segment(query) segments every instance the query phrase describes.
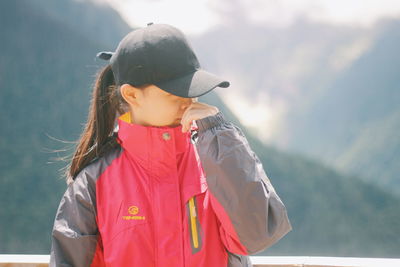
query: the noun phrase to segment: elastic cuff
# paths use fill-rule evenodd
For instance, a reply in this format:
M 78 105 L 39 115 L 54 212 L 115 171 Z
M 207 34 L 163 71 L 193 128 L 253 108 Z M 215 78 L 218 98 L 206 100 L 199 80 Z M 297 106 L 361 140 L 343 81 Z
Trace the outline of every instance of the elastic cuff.
M 225 118 L 221 111 L 219 111 L 219 112 L 213 115 L 202 118 L 203 119 L 196 120 L 196 124 L 198 128 L 198 133 L 200 133 L 210 128 L 214 127 L 219 124 L 226 122 Z

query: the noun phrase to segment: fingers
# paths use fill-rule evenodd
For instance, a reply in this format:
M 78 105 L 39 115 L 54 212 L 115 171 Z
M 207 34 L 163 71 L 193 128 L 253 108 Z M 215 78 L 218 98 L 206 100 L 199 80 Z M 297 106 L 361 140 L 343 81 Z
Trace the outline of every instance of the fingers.
M 182 128 L 182 132 L 187 132 L 191 127 L 192 121 L 197 118 L 194 117 L 194 115 L 196 110 L 191 110 L 191 107 L 189 107 L 185 112 L 181 120 Z
M 192 98 L 192 104 L 188 106 L 184 113 L 183 114 L 181 121 L 182 126 L 182 132 L 185 132 L 189 130 L 191 126 L 192 120 L 195 118 L 192 118 L 194 113 L 190 110 L 197 107 L 196 106 L 198 105 L 197 98 Z
M 204 103 L 198 102 L 197 98 L 192 98 L 192 104 L 188 106 L 184 113 L 183 113 L 181 121 L 182 127 L 182 132 L 186 132 L 191 129 L 192 124 L 194 119 L 195 120 L 200 119 L 210 115 L 211 114 L 215 114 L 217 109 L 216 107 L 209 105 Z
M 190 129 L 192 121 L 192 120 L 190 121 L 181 119 L 183 120 L 181 121 L 182 127 L 182 132 L 186 132 Z

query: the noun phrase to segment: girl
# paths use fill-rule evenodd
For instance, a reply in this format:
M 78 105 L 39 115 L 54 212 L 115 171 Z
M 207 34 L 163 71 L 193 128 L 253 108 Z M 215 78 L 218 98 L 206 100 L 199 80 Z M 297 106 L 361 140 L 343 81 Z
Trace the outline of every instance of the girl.
M 115 52 L 100 52 L 97 57 L 111 61 L 100 72 L 95 83 L 88 121 L 78 144 L 68 171 L 68 187 L 59 205 L 53 226 L 50 266 L 139 266 L 175 267 L 184 266 L 252 266 L 248 255 L 255 254 L 269 247 L 292 230 L 285 207 L 269 180 L 257 155 L 253 152 L 240 128 L 225 119 L 224 115 L 216 107 L 197 101 L 197 97 L 207 93 L 216 87 L 229 87 L 229 82 L 201 69 L 197 58 L 182 32 L 171 25 L 150 23 L 145 27 L 132 31 L 121 40 Z

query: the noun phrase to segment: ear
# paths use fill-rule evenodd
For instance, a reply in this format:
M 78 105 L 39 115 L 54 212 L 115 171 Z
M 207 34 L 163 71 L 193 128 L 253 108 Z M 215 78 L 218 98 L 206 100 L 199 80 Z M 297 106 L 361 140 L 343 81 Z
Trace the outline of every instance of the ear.
M 139 104 L 138 98 L 140 98 L 141 90 L 129 84 L 124 84 L 120 86 L 120 91 L 121 95 L 127 103 L 132 106 L 135 106 Z

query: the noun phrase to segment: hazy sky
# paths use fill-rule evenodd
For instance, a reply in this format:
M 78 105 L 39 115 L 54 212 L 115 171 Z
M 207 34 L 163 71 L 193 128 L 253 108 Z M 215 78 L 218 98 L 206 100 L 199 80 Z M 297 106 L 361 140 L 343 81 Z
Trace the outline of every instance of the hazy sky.
M 131 26 L 144 27 L 148 22 L 161 23 L 168 23 L 176 26 L 181 29 L 187 34 L 191 35 L 200 34 L 216 24 L 226 23 L 230 20 L 240 21 L 242 18 L 255 23 L 264 23 L 272 25 L 283 26 L 287 25 L 295 19 L 297 15 L 306 14 L 310 19 L 335 23 L 350 23 L 368 26 L 382 16 L 400 16 L 400 0 L 250 0 L 221 0 L 217 1 L 203 0 L 189 1 L 191 0 L 93 0 L 101 2 L 108 2 L 117 9 Z

